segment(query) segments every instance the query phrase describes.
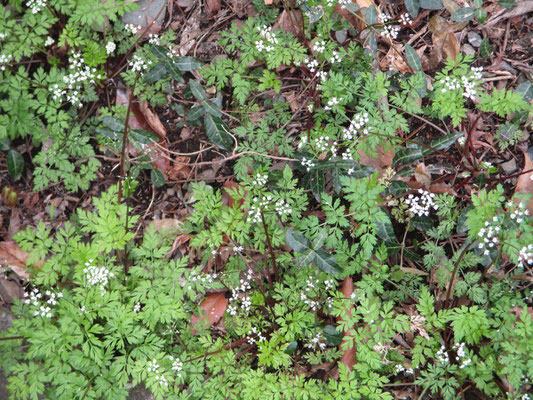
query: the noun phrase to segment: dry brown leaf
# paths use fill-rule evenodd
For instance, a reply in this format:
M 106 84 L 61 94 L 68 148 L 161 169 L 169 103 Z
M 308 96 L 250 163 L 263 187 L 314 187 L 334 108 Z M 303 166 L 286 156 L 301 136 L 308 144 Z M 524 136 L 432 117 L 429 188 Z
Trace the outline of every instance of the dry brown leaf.
M 529 13 L 533 11 L 533 1 L 529 0 L 525 0 L 521 1 L 516 1 L 517 6 L 510 9 L 503 9 L 499 12 L 492 15 L 490 19 L 483 24 L 486 29 L 495 25 L 500 21 L 506 19 L 513 18 L 518 16 L 522 16 Z
M 303 26 L 303 17 L 302 12 L 298 9 L 290 11 L 285 10 L 278 16 L 277 20 L 273 26 L 273 30 L 277 30 L 281 29 L 287 32 L 292 34 L 297 37 L 302 36 L 301 30 Z
M 165 219 L 154 220 L 150 222 L 150 225 L 153 225 L 156 230 L 163 233 L 179 231 L 181 230 L 183 223 L 183 222 L 177 219 L 173 218 L 163 218 Z
M 140 102 L 139 105 L 139 109 L 148 124 L 153 132 L 161 139 L 159 140 L 165 141 L 167 132 L 160 120 L 158 116 L 150 110 L 148 102 Z
M 401 73 L 404 73 L 412 70 L 410 68 L 406 63 L 401 55 L 403 49 L 401 46 L 396 48 L 394 46 L 390 46 L 388 51 L 386 55 L 380 60 L 380 68 L 382 71 L 386 71 L 390 70 L 397 71 Z
M 532 162 L 533 154 L 533 146 L 527 150 L 527 151 L 523 153 L 525 158 L 525 162 L 524 167 L 522 171 L 523 173 L 519 176 L 515 190 L 515 194 L 533 194 L 533 160 Z M 527 203 L 527 208 L 533 216 L 533 196 Z
M 384 150 L 384 146 L 377 146 L 376 150 L 377 152 L 377 157 L 372 158 L 362 151 L 359 151 L 360 159 L 360 164 L 369 166 L 381 172 L 391 166 L 393 161 L 394 155 L 394 150 L 392 147 L 387 151 Z
M 5 303 L 12 304 L 15 298 L 23 299 L 23 291 L 20 285 L 13 281 L 0 277 L 0 297 Z
M 431 182 L 431 175 L 424 163 L 419 163 L 415 169 L 414 173 L 415 179 L 427 189 L 430 186 Z
M 168 175 L 169 179 L 177 181 L 189 178 L 192 171 L 191 168 L 185 164 L 189 162 L 190 158 L 184 156 L 182 157 L 176 157 L 174 161 L 175 161 L 174 165 L 168 170 Z
M 350 339 L 344 339 L 339 348 L 342 351 L 344 351 L 342 356 L 341 356 L 340 360 L 350 371 L 355 364 L 355 358 L 356 350 L 355 346 L 347 349 L 348 350 L 343 350 L 342 345 L 347 342 L 350 342 Z M 349 277 L 344 278 L 344 279 L 341 291 L 344 295 L 346 299 L 351 299 L 351 295 L 354 293 L 354 288 L 353 279 Z M 343 331 L 344 337 L 354 337 L 353 331 L 349 330 L 347 331 Z M 352 316 L 353 304 L 352 304 L 347 312 L 349 316 Z M 336 318 L 340 323 L 344 320 L 340 317 Z
M 208 14 L 210 17 L 213 17 L 220 11 L 221 7 L 221 1 L 219 0 L 207 0 L 207 4 Z
M 453 28 L 448 21 L 437 15 L 435 15 L 430 19 L 429 28 L 432 33 L 432 41 L 437 54 L 433 54 L 441 58 L 449 57 L 455 60 L 460 50 L 460 45 L 453 31 Z
M 214 293 L 208 294 L 205 298 L 201 303 L 200 306 L 205 312 L 202 316 L 199 317 L 194 315 L 191 318 L 191 329 L 193 334 L 197 334 L 194 328 L 200 320 L 205 321 L 207 317 L 209 325 L 212 325 L 218 322 L 223 315 L 225 311 L 228 304 L 228 300 L 225 297 L 224 293 L 218 292 L 220 293 Z
M 6 265 L 14 272 L 20 277 L 29 280 L 30 276 L 25 269 L 29 253 L 22 251 L 18 245 L 13 241 L 9 240 L 9 241 L 0 242 L 0 265 Z

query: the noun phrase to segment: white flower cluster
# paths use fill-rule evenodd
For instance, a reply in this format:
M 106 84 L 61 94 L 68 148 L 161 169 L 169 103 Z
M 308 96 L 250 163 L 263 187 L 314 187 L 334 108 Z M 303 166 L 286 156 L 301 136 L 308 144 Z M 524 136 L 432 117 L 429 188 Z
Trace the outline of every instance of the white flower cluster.
M 307 136 L 303 136 L 300 138 L 300 142 L 298 144 L 298 149 L 302 149 L 308 142 L 308 138 Z
M 307 172 L 309 172 L 316 164 L 311 160 L 307 160 L 304 156 L 301 161 L 301 162 L 304 167 L 306 167 Z
M 466 136 L 462 136 L 457 139 L 457 143 L 459 143 L 459 145 L 464 146 L 466 142 Z
M 232 289 L 232 295 L 229 300 L 230 305 L 227 308 L 227 312 L 231 315 L 237 315 L 237 307 L 234 303 L 238 301 L 240 297 L 239 292 L 245 292 L 251 289 L 250 283 L 252 279 L 253 275 L 253 271 L 250 269 L 248 269 L 245 277 L 240 279 L 239 284 L 237 288 Z M 242 299 L 242 305 L 243 309 L 247 312 L 249 311 L 251 306 L 251 302 L 248 296 L 244 296 Z
M 522 247 L 522 248 L 519 253 L 518 258 L 518 264 L 517 264 L 519 268 L 523 268 L 526 264 L 533 264 L 533 244 L 529 244 L 529 245 Z
M 402 14 L 399 19 L 400 23 L 405 26 L 411 25 L 413 22 L 413 21 L 409 13 L 406 12 Z
M 472 360 L 468 358 L 466 358 L 466 354 L 465 349 L 466 344 L 464 342 L 462 343 L 456 343 L 453 348 L 456 352 L 456 358 L 455 358 L 457 362 L 461 361 L 459 368 L 462 369 L 468 365 L 472 362 Z
M 319 65 L 319 63 L 318 61 L 314 59 L 306 58 L 304 62 L 305 62 L 306 66 L 312 74 L 313 73 L 314 73 Z
M 324 137 L 325 136 L 320 136 L 319 138 L 315 138 L 314 141 L 314 147 L 320 152 L 328 150 L 330 146 L 329 145 L 330 138 L 328 136 Z
M 319 350 L 323 350 L 326 348 L 326 344 L 324 341 L 320 332 L 318 332 L 315 336 L 311 338 L 310 342 L 308 343 L 306 347 L 310 349 L 314 349 L 318 346 Z
M 136 72 L 140 72 L 145 71 L 148 67 L 148 66 L 152 64 L 151 60 L 144 61 L 139 55 L 135 54 L 132 58 L 129 63 L 130 66 L 132 71 Z
M 339 0 L 338 3 L 341 7 L 341 9 L 346 9 L 348 5 L 352 4 L 352 0 Z
M 12 59 L 12 55 L 10 54 L 6 55 L 4 54 L 0 54 L 0 71 L 4 71 L 5 69 L 5 64 L 9 63 Z
M 447 353 L 444 345 L 442 345 L 438 352 L 437 350 L 436 356 L 437 360 L 442 364 L 446 364 L 449 363 L 449 357 L 448 353 Z
M 84 83 L 94 84 L 98 80 L 103 79 L 103 75 L 97 74 L 96 68 L 92 68 L 84 64 L 84 60 L 80 53 L 73 53 L 70 58 L 70 74 L 64 76 L 63 79 L 64 88 L 57 84 L 54 84 L 50 89 L 53 94 L 53 100 L 57 100 L 62 101 L 62 97 L 66 95 L 67 100 L 74 106 L 79 108 L 83 105 L 79 97 L 81 93 Z
M 4 39 L 8 36 L 6 35 L 8 34 L 0 32 L 0 40 Z
M 353 154 L 351 148 L 347 148 L 342 154 L 342 159 L 345 160 L 353 160 Z
M 332 57 L 330 57 L 330 63 L 335 64 L 335 63 L 339 63 L 341 62 L 341 58 L 339 53 L 337 51 L 333 51 L 332 53 Z
M 324 281 L 325 288 L 326 290 L 330 290 L 334 288 L 336 286 L 336 282 L 332 279 L 329 279 Z
M 262 342 L 266 340 L 266 337 L 263 336 L 261 332 L 256 328 L 258 327 L 253 327 L 252 329 L 248 331 L 248 340 L 247 338 L 248 343 L 252 345 L 258 341 L 258 342 Z
M 305 293 L 301 293 L 300 296 L 300 300 L 304 302 L 307 305 L 314 311 L 316 311 L 319 306 L 319 302 L 308 298 L 308 295 L 311 290 L 314 290 L 315 294 L 318 290 L 318 287 L 320 283 L 321 282 L 317 279 L 312 280 L 314 279 L 309 278 L 308 280 L 307 278 L 306 284 Z
M 149 44 L 156 45 L 160 45 L 160 39 L 158 35 L 150 33 L 148 37 L 149 37 L 149 41 L 148 39 Z
M 36 287 L 29 293 L 25 292 L 23 296 L 26 297 L 25 304 L 31 305 L 35 307 L 34 316 L 39 316 L 48 318 L 52 318 L 52 310 L 50 306 L 53 306 L 57 304 L 57 299 L 63 297 L 63 294 L 61 292 L 55 293 L 47 289 L 44 296 L 48 296 L 48 300 L 44 301 L 42 293 Z
M 428 216 L 431 209 L 438 210 L 438 205 L 434 203 L 435 194 L 421 189 L 419 189 L 418 192 L 421 196 L 415 196 L 412 194 L 409 195 L 405 201 L 406 204 L 410 206 L 409 211 L 414 214 L 420 216 Z
M 268 205 L 269 205 L 272 200 L 272 196 L 268 195 L 262 197 L 260 201 L 258 197 L 253 198 L 253 203 L 249 211 L 248 210 L 249 215 L 247 221 L 253 223 L 259 223 L 261 220 L 261 211 Z
M 352 140 L 361 130 L 361 133 L 367 135 L 369 132 L 368 128 L 365 128 L 365 126 L 369 121 L 369 114 L 365 112 L 366 113 L 360 113 L 355 115 L 350 123 L 349 127 L 343 129 L 343 140 Z
M 379 20 L 380 18 L 383 25 L 384 23 L 383 29 L 383 33 L 382 31 L 381 36 L 387 37 L 391 40 L 396 39 L 400 30 L 400 27 L 396 25 L 386 25 L 386 23 L 392 18 L 387 14 L 379 14 Z
M 326 44 L 325 40 L 321 39 L 320 39 L 316 41 L 313 46 L 313 52 L 323 53 L 324 52 L 326 48 Z
M 114 42 L 110 41 L 106 43 L 106 54 L 108 55 L 112 54 L 115 50 L 116 48 L 116 44 Z
M 168 382 L 163 374 L 160 375 L 158 361 L 154 358 L 152 361 L 148 361 L 148 366 L 147 371 L 150 372 L 154 372 L 156 381 L 158 381 L 160 385 L 165 385 L 165 387 L 168 387 Z
M 205 273 L 207 274 L 202 274 L 191 276 L 190 280 L 192 281 L 190 282 L 196 282 L 198 281 L 205 286 L 211 285 L 218 277 L 218 274 L 209 274 Z
M 31 9 L 32 13 L 32 14 L 36 14 L 40 12 L 42 9 L 46 8 L 46 0 L 30 0 L 26 2 L 26 6 Z
M 509 201 L 508 206 L 511 212 L 510 217 L 514 221 L 519 224 L 523 222 L 529 214 L 529 210 L 526 209 L 526 205 L 522 202 L 520 202 L 515 208 L 515 204 L 514 202 L 510 202 Z
M 457 90 L 462 87 L 461 86 L 460 82 L 455 78 L 451 79 L 448 75 L 446 78 L 440 80 L 439 82 L 445 86 L 445 87 L 441 89 L 442 94 L 447 92 L 448 91 L 452 91 Z
M 471 67 L 471 73 L 467 76 L 462 76 L 460 81 L 455 78 L 445 77 L 438 82 L 446 87 L 441 88 L 441 92 L 445 93 L 448 91 L 460 90 L 458 89 L 463 88 L 463 96 L 470 99 L 474 99 L 476 93 L 475 89 L 481 80 L 482 76 L 483 67 Z
M 85 267 L 83 271 L 85 275 L 87 282 L 87 286 L 97 286 L 100 291 L 102 296 L 105 294 L 106 290 L 105 288 L 110 278 L 114 278 L 114 273 L 110 271 L 103 266 L 101 267 L 97 267 L 90 264 L 94 261 L 91 259 L 85 263 L 86 269 Z
M 44 44 L 45 48 L 46 47 L 50 46 L 54 44 L 54 39 L 52 37 L 48 36 Z
M 125 29 L 129 31 L 133 34 L 137 34 L 137 33 L 143 29 L 141 28 L 143 27 L 132 24 L 126 24 L 125 27 Z
M 499 242 L 498 236 L 501 230 L 501 222 L 500 217 L 497 215 L 490 220 L 485 222 L 484 227 L 479 230 L 478 235 L 478 241 L 480 242 L 478 246 L 479 249 L 484 249 L 484 255 L 489 255 L 491 249 L 495 247 Z
M 276 212 L 281 216 L 288 215 L 292 214 L 292 209 L 289 204 L 284 201 L 286 200 L 281 199 L 276 202 L 274 207 Z
M 332 97 L 324 108 L 325 111 L 331 110 L 334 106 L 338 105 L 344 99 L 342 98 Z
M 141 307 L 141 303 L 139 302 L 137 302 L 134 307 L 134 308 L 133 312 L 136 313 L 138 313 L 140 311 Z
M 242 246 L 234 246 L 233 249 L 234 253 L 241 253 L 244 249 L 244 247 Z
M 169 360 L 173 362 L 171 368 L 172 370 L 177 372 L 177 377 L 179 378 L 183 377 L 182 376 L 180 372 L 183 368 L 183 362 L 181 362 L 179 358 L 175 358 L 172 356 L 168 356 Z
M 404 372 L 409 375 L 413 375 L 414 372 L 412 368 L 407 368 L 407 369 L 401 364 L 397 364 L 395 367 L 395 373 L 398 374 L 402 372 Z
M 259 173 L 257 173 L 254 180 L 252 181 L 252 185 L 257 186 L 263 186 L 267 183 L 268 177 L 268 175 L 267 174 L 263 175 Z
M 274 46 L 280 43 L 275 33 L 272 32 L 272 28 L 265 25 L 261 26 L 263 27 L 258 27 L 260 34 L 263 39 L 255 42 L 256 47 L 259 52 L 262 52 L 264 49 L 266 52 L 270 52 L 274 50 Z M 266 45 L 265 43 L 266 40 Z

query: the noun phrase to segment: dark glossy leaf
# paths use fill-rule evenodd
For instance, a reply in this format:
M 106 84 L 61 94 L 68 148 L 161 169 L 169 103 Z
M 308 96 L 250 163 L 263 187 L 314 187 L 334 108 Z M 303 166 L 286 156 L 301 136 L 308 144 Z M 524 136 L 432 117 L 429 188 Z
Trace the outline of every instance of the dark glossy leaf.
M 318 249 L 322 247 L 324 243 L 328 236 L 328 233 L 326 229 L 322 229 L 313 241 L 313 247 L 314 249 Z
M 442 0 L 420 0 L 420 7 L 424 9 L 433 10 L 438 10 L 443 9 L 443 5 Z
M 148 83 L 153 83 L 158 81 L 167 77 L 168 73 L 164 64 L 160 63 L 151 68 L 143 77 L 145 82 Z
M 96 128 L 96 132 L 109 139 L 115 141 L 117 141 L 121 139 L 123 134 L 116 131 L 108 128 L 109 127 L 99 127 L 101 128 Z
M 233 139 L 227 131 L 227 127 L 221 118 L 212 115 L 207 113 L 204 117 L 204 125 L 206 130 L 206 134 L 209 140 L 218 147 L 224 150 L 231 151 L 233 147 L 234 143 Z
M 142 144 L 149 144 L 153 143 L 153 141 L 157 142 L 159 139 L 157 135 L 153 132 L 141 129 L 130 130 L 130 137 L 138 142 Z
M 331 274 L 337 274 L 342 272 L 342 268 L 338 264 L 335 257 L 323 250 L 314 251 L 313 260 L 317 267 L 324 272 Z
M 410 224 L 416 229 L 422 232 L 426 232 L 434 226 L 433 220 L 429 217 L 425 216 L 417 216 L 415 215 L 411 220 Z
M 513 8 L 517 6 L 518 5 L 517 2 L 516 2 L 512 0 L 501 0 L 497 3 L 503 8 Z
M 379 215 L 375 215 L 374 220 L 375 225 L 376 223 L 377 231 L 377 236 L 385 241 L 390 242 L 395 242 L 396 239 L 392 223 L 388 215 L 383 210 L 378 210 Z
M 321 196 L 324 190 L 325 183 L 325 179 L 324 172 L 320 170 L 313 170 L 307 172 L 303 179 L 303 183 L 304 187 L 309 188 L 317 201 L 320 202 Z
M 288 246 L 294 251 L 299 253 L 303 253 L 308 250 L 310 250 L 310 242 L 306 237 L 301 234 L 297 233 L 291 229 L 286 230 L 286 241 Z
M 521 93 L 524 99 L 527 103 L 530 103 L 533 99 L 533 86 L 531 82 L 529 81 L 525 81 L 519 85 L 516 89 L 516 92 Z
M 189 72 L 197 69 L 202 66 L 202 63 L 198 60 L 192 57 L 188 56 L 183 56 L 185 57 L 180 57 L 174 60 L 173 61 L 173 65 L 174 64 L 178 67 L 180 71 L 185 72 Z
M 294 341 L 291 342 L 290 341 L 284 351 L 287 354 L 292 354 L 296 351 L 298 347 L 298 343 Z
M 483 58 L 488 58 L 492 53 L 493 48 L 488 38 L 486 36 L 482 41 L 480 46 L 479 48 L 480 56 Z
M 154 45 L 152 48 L 152 52 L 156 58 L 157 58 L 160 60 L 164 60 L 168 59 L 168 55 L 167 57 L 168 50 L 163 47 L 158 45 Z
M 354 13 L 358 12 L 360 9 L 360 8 L 357 3 L 353 2 L 347 3 L 344 7 L 351 12 Z
M 406 44 L 405 47 L 405 52 L 408 64 L 415 72 L 420 71 L 422 67 L 422 63 L 420 58 L 417 52 L 408 44 Z
M 393 162 L 393 166 L 396 166 L 408 164 L 419 159 L 423 156 L 422 147 L 417 145 L 408 147 L 397 150 L 394 156 Z
M 457 233 L 464 233 L 468 232 L 469 228 L 467 224 L 468 213 L 475 208 L 473 205 L 468 205 L 470 206 L 465 207 L 462 211 L 457 222 L 457 225 L 456 229 Z
M 416 19 L 418 15 L 420 7 L 420 5 L 419 0 L 405 0 L 404 3 L 408 11 L 414 19 Z
M 102 118 L 102 122 L 110 129 L 117 132 L 124 132 L 125 126 L 125 122 L 111 116 L 106 116 Z
M 373 25 L 377 23 L 378 21 L 378 16 L 376 8 L 375 8 L 373 4 L 366 9 L 365 14 L 365 20 L 368 25 Z
M 0 149 L 1 151 L 5 151 L 9 150 L 10 146 L 10 139 L 7 137 L 3 137 L 5 138 L 0 138 Z
M 458 10 L 452 14 L 451 18 L 453 21 L 460 22 L 466 22 L 471 20 L 474 19 L 475 13 L 476 10 L 470 7 L 466 7 Z
M 202 107 L 204 107 L 205 111 L 210 114 L 216 117 L 222 117 L 222 114 L 220 110 L 216 104 L 210 100 L 206 100 L 201 103 Z
M 389 192 L 392 196 L 398 196 L 404 193 L 408 190 L 408 186 L 405 182 L 396 180 L 392 181 L 388 188 Z
M 195 105 L 190 109 L 185 118 L 189 121 L 193 121 L 197 120 L 203 116 L 204 116 L 205 112 L 205 108 L 200 105 Z
M 170 61 L 166 61 L 168 62 L 165 62 L 165 68 L 168 73 L 172 79 L 173 79 L 180 83 L 184 83 L 183 75 L 182 75 L 180 70 L 176 64 Z
M 333 347 L 337 346 L 342 343 L 343 339 L 343 335 L 342 331 L 338 331 L 334 325 L 327 325 L 323 327 L 324 340 L 327 346 Z
M 165 182 L 165 178 L 162 172 L 156 169 L 152 169 L 151 172 L 151 179 L 153 183 L 156 188 L 160 188 L 160 187 L 164 186 Z
M 357 179 L 363 178 L 368 176 L 377 171 L 369 166 L 359 164 L 353 160 L 344 160 L 340 158 L 334 158 L 329 160 L 324 161 L 320 160 L 316 161 L 316 165 L 310 169 L 311 171 L 316 170 L 329 170 L 338 169 L 346 172 L 351 169 L 352 171 L 350 175 L 351 176 Z
M 475 10 L 475 18 L 480 24 L 484 23 L 487 17 L 487 12 L 482 8 Z
M 189 82 L 189 86 L 191 91 L 193 95 L 197 100 L 202 101 L 207 99 L 207 96 L 205 91 L 201 84 L 197 81 L 191 79 Z
M 364 54 L 373 57 L 375 57 L 377 50 L 377 37 L 375 32 L 371 32 L 367 38 L 364 43 Z
M 324 10 L 323 7 L 313 6 L 309 6 L 308 2 L 301 2 L 300 7 L 301 11 L 306 15 L 309 20 L 310 24 L 314 23 L 318 21 L 322 18 L 324 14 Z
M 444 150 L 448 148 L 454 144 L 460 137 L 464 136 L 464 132 L 457 131 L 439 138 L 432 140 L 429 145 L 433 149 L 440 150 Z M 423 155 L 428 155 L 433 154 L 433 150 L 424 147 L 422 150 Z
M 19 179 L 22 174 L 24 167 L 24 160 L 22 156 L 18 151 L 12 149 L 7 152 L 7 165 L 8 171 L 12 179 L 16 180 Z

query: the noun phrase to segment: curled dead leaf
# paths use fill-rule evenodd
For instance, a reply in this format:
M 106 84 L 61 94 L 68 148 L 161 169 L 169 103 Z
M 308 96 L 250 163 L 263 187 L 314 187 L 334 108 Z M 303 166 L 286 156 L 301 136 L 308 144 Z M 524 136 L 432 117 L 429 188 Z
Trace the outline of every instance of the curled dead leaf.
M 5 265 L 14 272 L 20 277 L 24 279 L 29 280 L 31 275 L 25 269 L 29 254 L 29 253 L 22 251 L 18 245 L 12 240 L 0 242 L 0 265 Z
M 521 174 L 518 179 L 515 191 L 515 194 L 533 194 L 533 160 L 532 162 L 533 154 L 533 147 L 531 147 L 524 153 L 525 162 L 524 167 Z M 526 207 L 533 216 L 533 195 L 527 203 Z
M 341 362 L 350 369 L 355 365 L 355 358 L 356 350 L 355 346 L 344 351 L 340 359 Z M 354 288 L 353 279 L 349 277 L 344 278 L 344 279 L 341 291 L 344 295 L 346 299 L 350 299 L 354 292 Z M 343 348 L 343 344 L 351 342 L 351 340 L 347 337 L 353 337 L 355 333 L 351 330 L 343 331 L 343 333 L 345 338 L 341 344 L 340 343 L 339 348 L 342 352 Z M 353 303 L 348 310 L 347 314 L 351 317 L 353 309 Z M 336 318 L 340 323 L 344 320 L 340 317 Z
M 193 334 L 197 334 L 196 333 L 195 327 L 200 320 L 204 321 L 207 319 L 208 324 L 212 325 L 216 323 L 220 320 L 224 313 L 228 304 L 228 301 L 225 297 L 224 293 L 221 292 L 217 293 L 212 293 L 207 295 L 201 303 L 200 306 L 204 311 L 203 315 L 199 317 L 194 315 L 191 318 L 191 330 Z

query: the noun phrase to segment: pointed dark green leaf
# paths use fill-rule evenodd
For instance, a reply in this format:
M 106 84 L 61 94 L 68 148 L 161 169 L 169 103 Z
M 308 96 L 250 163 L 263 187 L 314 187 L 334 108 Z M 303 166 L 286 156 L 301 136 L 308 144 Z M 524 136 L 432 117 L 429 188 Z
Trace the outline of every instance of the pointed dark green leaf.
M 102 118 L 102 122 L 110 129 L 117 132 L 124 132 L 125 126 L 125 122 L 116 118 L 110 116 L 106 116 Z
M 149 131 L 141 129 L 130 130 L 130 137 L 138 142 L 142 144 L 149 144 L 153 143 L 153 141 L 157 142 L 159 138 L 158 137 L 154 132 Z
M 210 100 L 206 100 L 200 104 L 204 107 L 205 111 L 213 116 L 217 117 L 221 117 L 222 115 L 221 111 L 220 110 L 216 104 Z
M 22 156 L 18 151 L 12 149 L 7 152 L 7 165 L 8 171 L 12 179 L 16 180 L 19 179 L 22 174 L 24 167 L 24 160 Z
M 353 13 L 360 11 L 360 7 L 354 2 L 350 2 L 344 6 L 349 11 Z
M 200 105 L 195 105 L 187 112 L 186 119 L 189 121 L 195 121 L 204 116 L 205 112 L 205 108 Z
M 96 132 L 109 139 L 115 141 L 116 141 L 122 138 L 122 133 L 120 133 L 107 127 L 99 127 L 101 128 L 96 128 Z
M 493 48 L 488 38 L 486 36 L 482 41 L 479 49 L 480 55 L 483 58 L 487 58 L 492 54 Z
M 301 11 L 308 17 L 309 21 L 310 24 L 314 23 L 321 19 L 324 15 L 324 11 L 323 7 L 313 6 L 309 6 L 307 2 L 301 2 L 300 7 Z
M 284 351 L 287 354 L 292 354 L 296 351 L 298 347 L 298 343 L 294 341 L 291 342 L 290 341 Z
M 145 82 L 150 84 L 156 82 L 165 78 L 169 75 L 166 69 L 165 64 L 161 63 L 160 63 L 151 68 L 143 77 Z
M 312 191 L 312 193 L 317 201 L 320 201 L 322 192 L 324 191 L 325 179 L 324 172 L 320 170 L 315 170 L 311 169 L 311 171 L 307 172 L 303 180 L 303 185 Z
M 375 57 L 377 50 L 377 37 L 375 32 L 371 32 L 367 38 L 364 43 L 364 54 L 370 56 Z
M 392 196 L 398 196 L 404 193 L 408 190 L 408 186 L 405 182 L 396 180 L 395 180 L 390 183 L 390 184 L 388 188 L 389 192 Z
M 480 24 L 484 23 L 487 17 L 487 12 L 482 8 L 480 8 L 475 10 L 475 18 Z
M 378 237 L 385 241 L 391 242 L 395 242 L 396 239 L 392 223 L 388 215 L 384 211 L 380 210 L 377 213 L 374 218 L 374 222 L 377 228 L 377 233 L 376 231 Z
M 295 263 L 300 266 L 306 267 L 311 265 L 314 261 L 315 253 L 312 249 L 305 251 L 302 255 L 296 259 L 295 258 Z
M 426 216 L 415 216 L 411 219 L 410 223 L 414 228 L 420 231 L 425 233 L 426 232 L 434 226 L 433 221 L 432 219 Z
M 212 115 L 208 113 L 204 115 L 204 125 L 206 130 L 206 134 L 209 140 L 214 144 L 220 148 L 228 151 L 232 150 L 234 144 L 233 140 L 231 136 L 228 132 L 225 124 L 221 118 Z
M 423 156 L 422 151 L 422 147 L 417 145 L 412 146 L 400 149 L 395 153 L 393 161 L 393 166 L 405 165 L 419 159 Z
M 324 243 L 328 236 L 328 233 L 326 229 L 322 229 L 318 234 L 313 241 L 313 247 L 314 249 L 318 249 L 322 247 Z
M 176 64 L 170 61 L 166 61 L 168 62 L 165 62 L 165 68 L 168 73 L 172 79 L 176 80 L 179 83 L 184 83 L 183 75 L 182 75 L 180 70 Z
M 323 329 L 324 336 L 324 340 L 327 346 L 333 347 L 337 346 L 342 343 L 343 339 L 343 334 L 342 332 L 337 330 L 335 326 L 331 325 L 326 325 Z
M 202 66 L 202 63 L 198 60 L 192 57 L 188 56 L 183 56 L 185 57 L 180 57 L 172 61 L 178 67 L 180 71 L 185 72 L 189 72 L 197 69 Z
M 408 64 L 415 72 L 420 71 L 422 67 L 422 63 L 418 54 L 409 44 L 405 44 L 405 52 Z
M 156 169 L 152 169 L 151 172 L 151 179 L 153 183 L 156 188 L 160 188 L 160 187 L 164 186 L 165 182 L 165 178 L 162 172 Z
M 405 0 L 404 3 L 408 11 L 414 19 L 417 18 L 419 11 L 420 7 L 420 3 L 419 0 Z
M 445 150 L 454 144 L 460 137 L 464 136 L 464 132 L 457 131 L 439 138 L 432 140 L 429 145 L 433 149 L 424 148 L 422 150 L 423 155 L 429 155 L 435 152 L 431 149 L 441 150 Z
M 9 150 L 10 146 L 10 139 L 7 137 L 2 137 L 4 138 L 0 138 L 0 149 L 1 151 L 5 151 Z
M 193 95 L 197 100 L 202 101 L 207 99 L 207 96 L 205 91 L 201 84 L 196 80 L 191 79 L 189 82 L 189 86 L 191 91 Z
M 152 48 L 152 52 L 154 55 L 154 56 L 160 60 L 164 60 L 168 59 L 167 53 L 168 55 L 168 50 L 163 47 L 158 45 L 154 45 Z
M 503 8 L 512 8 L 517 7 L 518 3 L 512 0 L 501 0 L 497 3 Z
M 376 24 L 378 20 L 378 16 L 377 11 L 373 4 L 371 5 L 366 9 L 365 14 L 365 20 L 368 25 L 372 25 Z
M 314 257 L 313 261 L 320 270 L 329 274 L 337 274 L 342 272 L 342 268 L 338 264 L 335 257 L 323 250 L 314 251 Z
M 451 18 L 453 21 L 460 22 L 467 22 L 473 19 L 474 19 L 475 13 L 476 10 L 470 7 L 465 7 L 458 10 L 452 14 Z
M 420 7 L 424 9 L 433 10 L 439 10 L 444 8 L 443 5 L 442 0 L 420 0 Z
M 308 250 L 310 250 L 310 242 L 306 237 L 301 234 L 297 233 L 291 229 L 286 230 L 286 241 L 288 246 L 294 251 L 299 253 L 303 253 Z

